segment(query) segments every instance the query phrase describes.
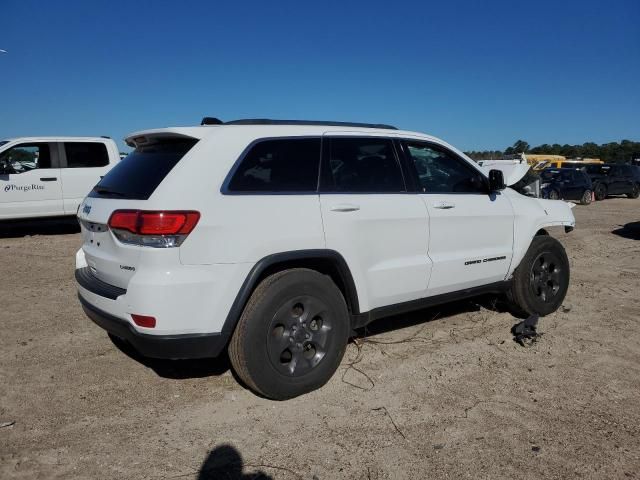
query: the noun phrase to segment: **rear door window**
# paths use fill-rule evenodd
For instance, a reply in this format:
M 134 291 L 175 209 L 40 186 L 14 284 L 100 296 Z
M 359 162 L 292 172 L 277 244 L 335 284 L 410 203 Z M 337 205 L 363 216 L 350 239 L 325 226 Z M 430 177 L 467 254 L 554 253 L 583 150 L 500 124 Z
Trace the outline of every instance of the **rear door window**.
M 64 147 L 66 155 L 66 168 L 82 168 L 103 167 L 109 164 L 109 159 L 107 149 L 105 144 L 97 142 L 65 142 Z
M 276 139 L 259 141 L 250 147 L 235 169 L 226 189 L 227 192 L 240 192 L 277 193 L 281 192 L 298 193 L 317 192 L 321 146 L 321 138 L 282 138 Z
M 141 146 L 136 149 L 107 173 L 104 177 L 94 188 L 89 197 L 117 198 L 147 200 L 172 169 L 197 142 L 197 139 L 182 139 L 176 140 L 172 139 L 149 145 Z
M 396 155 L 392 140 L 384 138 L 370 137 L 334 137 L 326 139 L 329 145 L 329 160 L 328 171 L 323 176 L 323 191 L 328 192 L 361 193 L 396 193 L 406 191 L 401 168 Z

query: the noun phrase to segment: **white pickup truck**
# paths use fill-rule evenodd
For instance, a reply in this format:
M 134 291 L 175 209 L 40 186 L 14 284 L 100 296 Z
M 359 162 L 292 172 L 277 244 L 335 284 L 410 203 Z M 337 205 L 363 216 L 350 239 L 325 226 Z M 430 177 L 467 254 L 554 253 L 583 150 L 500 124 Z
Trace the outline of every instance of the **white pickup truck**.
M 76 215 L 79 204 L 93 187 L 120 159 L 118 148 L 114 141 L 107 137 L 22 137 L 0 141 L 0 220 L 41 217 Z

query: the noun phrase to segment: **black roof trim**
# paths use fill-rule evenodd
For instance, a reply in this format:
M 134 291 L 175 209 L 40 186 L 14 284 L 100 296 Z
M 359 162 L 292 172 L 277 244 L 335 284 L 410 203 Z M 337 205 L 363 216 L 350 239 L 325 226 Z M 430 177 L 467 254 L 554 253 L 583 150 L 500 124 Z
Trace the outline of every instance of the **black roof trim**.
M 389 129 L 396 130 L 398 129 L 393 126 L 385 124 L 356 123 L 352 122 L 322 121 L 298 120 L 284 120 L 262 119 L 240 119 L 222 123 L 220 124 L 229 125 L 297 125 L 320 126 L 356 127 L 363 128 Z
M 223 124 L 223 122 L 217 118 L 213 117 L 204 117 L 201 122 L 201 125 L 219 125 Z

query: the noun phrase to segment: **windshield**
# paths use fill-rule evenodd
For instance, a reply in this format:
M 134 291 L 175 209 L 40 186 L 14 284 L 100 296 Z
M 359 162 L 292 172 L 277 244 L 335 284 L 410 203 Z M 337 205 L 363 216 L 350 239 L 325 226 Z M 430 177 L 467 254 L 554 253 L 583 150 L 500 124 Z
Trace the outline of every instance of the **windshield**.
M 560 171 L 556 170 L 544 170 L 540 175 L 543 181 L 551 181 L 555 179 L 560 179 L 560 178 L 562 174 Z
M 595 164 L 591 165 L 587 165 L 583 167 L 588 174 L 593 174 L 606 173 L 609 168 L 598 164 Z
M 562 181 L 566 182 L 568 181 L 572 181 L 572 170 L 546 170 L 541 173 L 542 182 Z

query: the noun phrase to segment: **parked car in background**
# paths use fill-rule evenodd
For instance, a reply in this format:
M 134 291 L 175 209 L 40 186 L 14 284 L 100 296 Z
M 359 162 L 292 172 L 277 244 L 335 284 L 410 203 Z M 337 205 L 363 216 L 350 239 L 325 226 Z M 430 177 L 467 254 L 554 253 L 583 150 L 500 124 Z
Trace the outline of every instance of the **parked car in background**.
M 586 205 L 590 204 L 592 200 L 593 190 L 591 179 L 584 171 L 572 168 L 549 168 L 540 172 L 542 197 L 554 200 L 561 199 L 579 201 L 582 205 Z
M 25 218 L 76 215 L 79 204 L 93 187 L 120 159 L 117 146 L 112 139 L 104 137 L 24 137 L 0 141 L 0 220 Z
M 630 198 L 637 199 L 640 195 L 640 167 L 632 165 L 620 164 L 606 164 L 602 165 L 586 165 L 584 169 L 591 179 L 596 200 L 603 200 L 609 195 L 626 195 Z

